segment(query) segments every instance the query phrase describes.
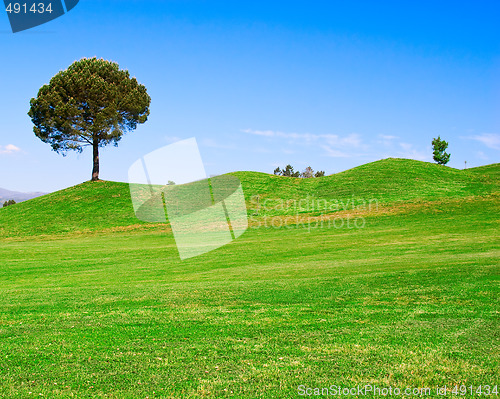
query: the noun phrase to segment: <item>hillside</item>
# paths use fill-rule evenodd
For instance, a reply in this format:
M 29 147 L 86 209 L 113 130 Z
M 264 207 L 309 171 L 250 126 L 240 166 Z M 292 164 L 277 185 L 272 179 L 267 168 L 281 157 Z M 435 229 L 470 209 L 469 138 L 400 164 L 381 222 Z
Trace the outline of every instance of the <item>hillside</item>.
M 87 182 L 18 204 L 0 209 L 0 236 L 8 237 L 66 233 L 71 232 L 86 232 L 133 225 L 141 222 L 135 217 L 132 206 L 128 184 L 113 182 L 100 181 L 98 182 Z
M 414 161 L 385 160 L 319 179 L 292 179 L 251 172 L 238 172 L 251 208 L 257 195 L 260 201 L 322 196 L 330 201 L 341 196 L 377 196 L 384 205 L 379 212 L 364 214 L 361 227 L 314 225 L 314 215 L 300 215 L 313 223 L 262 224 L 261 210 L 256 217 L 261 228 L 250 228 L 241 237 L 215 250 L 182 261 L 168 225 L 140 223 L 133 214 L 127 183 L 89 182 L 0 210 L 0 332 L 0 398 L 22 399 L 33 397 L 60 398 L 296 398 L 298 384 L 351 386 L 371 384 L 381 387 L 424 387 L 496 384 L 499 354 L 498 333 L 499 220 L 498 165 L 475 170 L 460 171 Z M 332 215 L 349 220 L 349 211 Z M 414 396 L 436 397 L 428 393 Z
M 500 163 L 494 163 L 496 164 L 491 164 L 478 167 L 476 167 L 468 169 L 469 172 L 475 173 L 487 178 L 496 180 L 497 184 L 500 180 Z
M 418 198 L 425 199 L 436 199 L 444 197 L 451 197 L 458 198 L 473 195 L 482 195 L 498 191 L 500 182 L 498 178 L 500 168 L 500 164 L 489 165 L 478 171 L 472 169 L 466 170 L 460 170 L 420 161 L 404 159 L 389 158 L 356 167 L 349 170 L 321 178 L 307 179 L 298 179 L 253 172 L 239 172 L 233 173 L 244 183 L 245 193 L 248 198 L 252 195 L 258 194 L 266 198 L 302 198 L 307 195 L 332 200 L 352 197 L 368 199 L 375 198 L 384 203 L 396 201 L 406 201 Z
M 265 203 L 269 209 L 268 214 L 296 212 L 296 209 L 282 209 L 279 204 L 287 201 L 305 199 L 309 200 L 322 199 L 329 203 L 339 200 L 360 199 L 368 200 L 375 199 L 381 204 L 397 203 L 418 200 L 430 201 L 445 198 L 461 198 L 479 195 L 486 195 L 499 191 L 500 163 L 467 170 L 458 170 L 434 164 L 411 160 L 392 158 L 370 163 L 333 175 L 311 179 L 300 179 L 277 176 L 256 172 L 233 172 L 242 182 L 249 211 L 257 207 L 257 195 L 259 204 Z M 160 224 L 149 224 L 138 220 L 133 212 L 128 183 L 101 181 L 99 182 L 87 182 L 12 206 L 0 210 L 0 237 L 8 237 L 73 233 L 84 233 L 107 230 L 140 229 L 166 229 Z

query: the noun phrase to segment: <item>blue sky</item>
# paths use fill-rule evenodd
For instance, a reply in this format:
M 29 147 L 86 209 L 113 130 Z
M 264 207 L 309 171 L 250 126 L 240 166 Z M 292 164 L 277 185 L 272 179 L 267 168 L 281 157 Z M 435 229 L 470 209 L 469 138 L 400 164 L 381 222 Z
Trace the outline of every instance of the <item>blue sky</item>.
M 0 67 L 0 187 L 20 191 L 53 191 L 89 180 L 91 176 L 91 155 L 88 148 L 83 154 L 70 153 L 64 158 L 34 136 L 27 112 L 30 98 L 55 74 L 79 58 L 96 56 L 115 61 L 147 87 L 152 101 L 149 121 L 124 137 L 117 148 L 110 146 L 101 151 L 101 179 L 126 181 L 128 168 L 141 156 L 178 140 L 196 136 L 207 173 L 217 174 L 238 170 L 253 170 L 271 173 L 275 167 L 290 163 L 301 171 L 309 165 L 330 174 L 386 157 L 401 157 L 432 161 L 431 140 L 439 135 L 450 143 L 451 167 L 477 166 L 500 161 L 500 2 L 353 2 L 209 1 L 82 0 L 71 12 L 51 22 L 24 32 L 11 33 L 6 12 L 0 12 L 0 50 L 3 55 Z

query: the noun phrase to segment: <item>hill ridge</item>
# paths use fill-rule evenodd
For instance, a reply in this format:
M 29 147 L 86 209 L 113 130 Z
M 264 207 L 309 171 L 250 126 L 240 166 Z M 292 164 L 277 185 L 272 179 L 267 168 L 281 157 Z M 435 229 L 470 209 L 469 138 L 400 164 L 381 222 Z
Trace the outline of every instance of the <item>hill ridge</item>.
M 464 198 L 474 196 L 485 196 L 499 191 L 499 179 L 500 163 L 474 169 L 460 170 L 425 162 L 398 158 L 390 158 L 366 164 L 338 173 L 318 178 L 304 179 L 284 177 L 257 172 L 231 172 L 230 174 L 239 178 L 243 186 L 249 214 L 265 200 L 271 215 L 286 212 L 272 207 L 284 201 L 303 198 L 314 198 L 332 201 L 349 198 L 364 199 L 375 199 L 383 204 L 411 202 L 418 200 L 432 201 L 447 198 Z M 133 209 L 128 184 L 122 182 L 101 181 L 97 182 L 86 182 L 18 204 L 0 210 L 0 237 L 32 236 L 36 235 L 65 234 L 71 232 L 94 232 L 129 226 L 151 226 L 136 219 Z

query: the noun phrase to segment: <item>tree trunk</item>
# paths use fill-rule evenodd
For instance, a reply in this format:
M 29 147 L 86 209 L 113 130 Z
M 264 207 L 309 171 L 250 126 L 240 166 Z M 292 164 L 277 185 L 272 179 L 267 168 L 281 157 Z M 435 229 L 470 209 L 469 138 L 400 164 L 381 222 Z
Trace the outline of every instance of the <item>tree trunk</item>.
M 93 162 L 92 181 L 98 181 L 99 179 L 99 147 L 97 138 L 94 138 L 93 143 Z

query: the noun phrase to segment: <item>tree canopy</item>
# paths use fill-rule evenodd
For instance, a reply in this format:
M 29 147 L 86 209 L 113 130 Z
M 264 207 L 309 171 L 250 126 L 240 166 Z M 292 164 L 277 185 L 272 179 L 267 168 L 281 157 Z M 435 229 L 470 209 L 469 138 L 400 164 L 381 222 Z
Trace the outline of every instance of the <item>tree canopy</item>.
M 36 98 L 31 98 L 29 114 L 34 125 L 34 134 L 44 142 L 50 144 L 53 150 L 64 155 L 69 150 L 82 151 L 87 146 L 93 146 L 93 163 L 92 180 L 99 180 L 99 148 L 111 143 L 117 146 L 124 133 L 136 129 L 137 125 L 146 122 L 149 115 L 151 99 L 145 87 L 137 82 L 136 78 L 131 78 L 128 71 L 120 69 L 117 63 L 93 57 L 76 61 L 65 70 L 58 73 L 45 85 L 41 87 Z

